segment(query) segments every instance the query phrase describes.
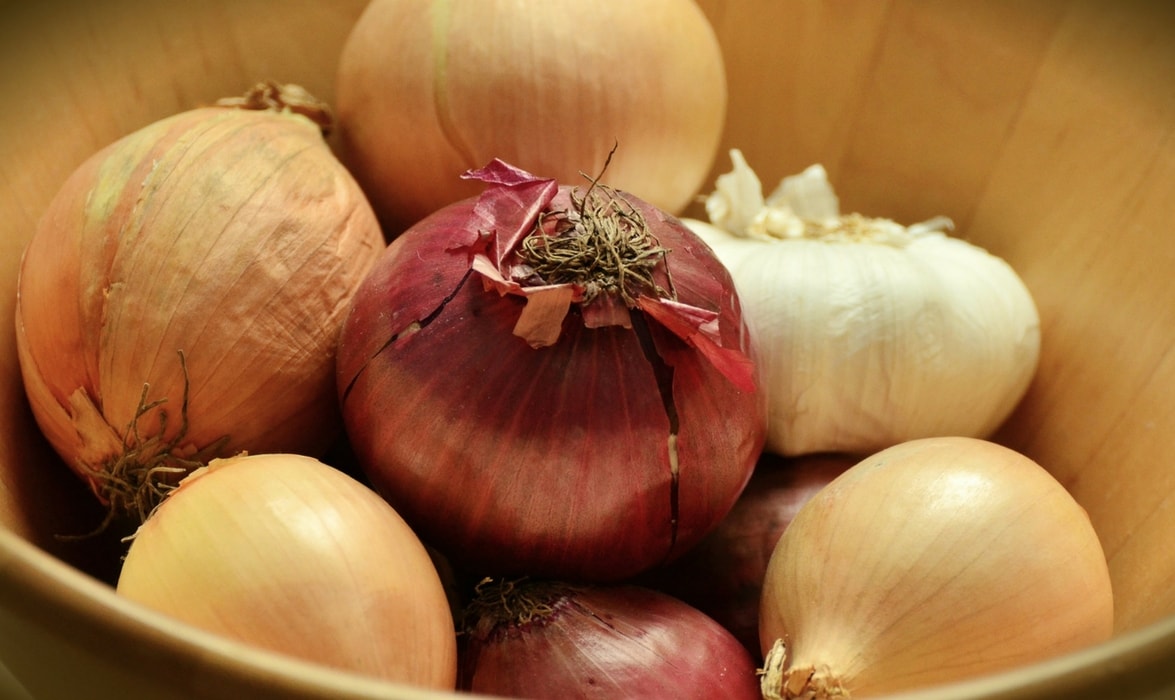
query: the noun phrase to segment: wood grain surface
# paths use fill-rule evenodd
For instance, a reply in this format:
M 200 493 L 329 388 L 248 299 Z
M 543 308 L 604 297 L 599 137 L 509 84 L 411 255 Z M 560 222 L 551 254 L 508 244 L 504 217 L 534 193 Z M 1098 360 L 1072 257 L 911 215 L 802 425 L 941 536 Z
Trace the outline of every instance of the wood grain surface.
M 1020 272 L 1038 302 L 1042 320 L 1042 357 L 1037 380 L 998 439 L 1038 460 L 1064 483 L 1088 511 L 1109 558 L 1121 634 L 1175 614 L 1175 339 L 1175 3 L 1058 0 L 1018 3 L 971 0 L 698 0 L 721 40 L 729 77 L 730 101 L 724 142 L 712 175 L 728 170 L 727 148 L 741 147 L 769 190 L 783 176 L 823 162 L 845 209 L 911 223 L 940 214 L 955 219 L 958 234 L 1005 258 Z M 155 119 L 241 90 L 261 78 L 298 82 L 330 101 L 338 50 L 364 0 L 111 0 L 100 2 L 0 1 L 0 320 L 11 319 L 19 257 L 44 206 L 68 173 L 95 149 Z M 0 524 L 66 558 L 52 535 L 91 517 L 84 494 L 48 452 L 23 402 L 10 322 L 0 323 Z

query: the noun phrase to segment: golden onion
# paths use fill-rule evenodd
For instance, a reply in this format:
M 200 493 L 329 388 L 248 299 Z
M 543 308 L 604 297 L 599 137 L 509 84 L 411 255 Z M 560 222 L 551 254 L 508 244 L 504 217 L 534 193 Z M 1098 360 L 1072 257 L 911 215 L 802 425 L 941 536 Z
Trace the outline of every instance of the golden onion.
M 497 158 L 571 185 L 584 184 L 581 169 L 597 170 L 613 147 L 619 145 L 608 172 L 608 183 L 672 213 L 679 213 L 699 190 L 715 158 L 725 118 L 727 91 L 722 53 L 708 20 L 693 0 L 644 0 L 638 3 L 594 3 L 563 0 L 524 3 L 502 0 L 374 0 L 359 19 L 342 50 L 336 87 L 341 156 L 364 186 L 382 219 L 402 229 L 444 205 L 478 194 L 479 188 L 458 176 Z

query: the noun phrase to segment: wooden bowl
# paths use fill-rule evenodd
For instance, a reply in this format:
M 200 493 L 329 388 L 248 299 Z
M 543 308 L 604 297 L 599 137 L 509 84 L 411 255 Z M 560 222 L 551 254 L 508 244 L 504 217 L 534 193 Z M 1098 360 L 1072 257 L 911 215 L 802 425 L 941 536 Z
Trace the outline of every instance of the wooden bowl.
M 1014 416 L 995 437 L 1049 468 L 1089 512 L 1107 553 L 1116 597 L 1116 636 L 1103 645 L 1032 666 L 906 697 L 1043 698 L 1141 697 L 1175 690 L 1175 470 L 1165 456 L 1175 450 L 1175 241 L 1171 225 L 1175 196 L 1175 8 L 1159 3 L 1032 2 L 801 2 L 797 0 L 699 0 L 721 39 L 731 83 L 727 134 L 713 174 L 728 170 L 725 148 L 740 147 L 768 186 L 814 162 L 824 163 L 846 209 L 911 222 L 941 214 L 954 218 L 960 234 L 1010 261 L 1033 291 L 1042 316 L 1043 353 L 1037 379 Z M 365 0 L 111 0 L 103 3 L 46 0 L 0 5 L 0 318 L 12 318 L 17 261 L 42 209 L 69 172 L 97 148 L 150 121 L 242 90 L 262 77 L 297 83 L 330 100 L 337 53 Z M 10 323 L 0 324 L 0 664 L 35 698 L 440 698 L 439 694 L 375 682 L 260 652 L 183 626 L 117 598 L 109 584 L 114 573 L 85 547 L 56 538 L 94 522 L 96 506 L 41 439 L 24 400 Z

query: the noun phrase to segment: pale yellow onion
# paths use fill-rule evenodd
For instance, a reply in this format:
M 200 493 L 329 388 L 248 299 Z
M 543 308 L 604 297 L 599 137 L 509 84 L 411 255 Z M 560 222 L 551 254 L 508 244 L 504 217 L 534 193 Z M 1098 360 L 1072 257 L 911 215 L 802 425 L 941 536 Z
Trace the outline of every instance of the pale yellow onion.
M 721 177 L 707 204 L 711 222 L 688 219 L 684 223 L 707 242 L 730 271 L 756 342 L 769 403 L 768 450 L 784 455 L 836 452 L 867 454 L 910 439 L 941 435 L 990 436 L 1018 404 L 1036 371 L 1040 348 L 1039 316 L 1030 291 L 1009 263 L 966 241 L 945 233 L 950 223 L 942 219 L 907 227 L 887 220 L 840 214 L 838 200 L 818 166 L 787 180 L 765 201 L 757 178 L 736 150 L 734 171 Z
M 789 689 L 778 697 L 831 698 L 837 686 L 857 698 L 958 680 L 1041 660 L 1103 641 L 1111 635 L 1114 620 L 1111 584 L 1103 550 L 1085 511 L 1044 468 L 1013 450 L 981 439 L 942 436 L 911 441 L 886 449 L 854 465 L 804 504 L 783 535 L 769 561 L 760 612 L 760 639 L 771 678 Z M 783 640 L 785 659 L 775 641 Z
M 498 157 L 528 171 L 572 185 L 585 183 L 580 172 L 597 173 L 613 147 L 619 145 L 607 171 L 606 182 L 674 214 L 684 208 L 702 185 L 716 155 L 725 118 L 727 92 L 723 57 L 710 23 L 693 0 L 649 0 L 600 3 L 571 0 L 373 0 L 356 24 L 341 54 L 337 85 L 340 154 L 364 187 L 381 217 L 403 228 L 444 205 L 477 194 L 481 188 L 459 176 Z
M 116 512 L 148 511 L 165 475 L 144 476 L 144 469 L 159 455 L 170 455 L 160 466 L 184 470 L 179 458 L 227 455 L 240 451 L 320 453 L 341 431 L 334 385 L 334 356 L 346 303 L 385 244 L 378 222 L 357 183 L 330 152 L 317 122 L 289 111 L 207 107 L 181 113 L 142 128 L 93 155 L 70 176 L 46 210 L 22 258 L 16 312 L 16 337 L 24 383 L 37 422 L 66 463 L 89 481 L 96 494 Z
M 295 455 L 261 454 L 215 460 L 187 476 L 140 527 L 130 546 L 116 587 L 119 594 L 186 623 L 273 651 L 372 676 L 434 688 L 452 689 L 456 681 L 456 638 L 450 607 L 440 578 L 425 547 L 398 514 L 381 497 L 351 477 L 312 458 Z

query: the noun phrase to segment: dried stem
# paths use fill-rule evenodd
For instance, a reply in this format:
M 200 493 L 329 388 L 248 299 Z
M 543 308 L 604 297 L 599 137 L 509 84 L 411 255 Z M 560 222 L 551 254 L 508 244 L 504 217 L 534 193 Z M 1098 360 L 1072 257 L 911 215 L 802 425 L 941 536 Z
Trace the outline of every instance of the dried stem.
M 118 516 L 131 515 L 142 524 L 177 484 L 179 478 L 196 468 L 204 466 L 206 457 L 218 452 L 228 440 L 227 434 L 208 447 L 188 456 L 179 455 L 178 450 L 189 429 L 188 413 L 190 382 L 185 356 L 182 350 L 178 354 L 183 375 L 183 391 L 180 409 L 180 425 L 175 435 L 166 441 L 169 413 L 160 407 L 168 401 L 164 398 L 148 401 L 150 385 L 144 382 L 135 413 L 123 434 L 123 451 L 97 466 L 81 463 L 81 470 L 99 484 L 99 489 L 108 506 L 105 518 L 93 532 L 77 537 L 65 536 L 60 539 L 82 539 L 102 533 Z M 158 408 L 159 428 L 156 434 L 146 437 L 141 434 L 139 425 L 143 417 Z
M 286 110 L 307 117 L 319 126 L 324 136 L 329 134 L 334 124 L 333 114 L 328 104 L 318 99 L 303 87 L 295 84 L 283 84 L 272 81 L 263 81 L 250 88 L 243 96 L 223 98 L 216 102 L 216 106 L 252 110 L 281 112 Z
M 467 634 L 476 628 L 484 633 L 500 625 L 524 625 L 549 616 L 555 611 L 559 600 L 572 590 L 571 586 L 555 582 L 532 581 L 525 578 L 513 579 L 494 579 L 486 577 L 475 586 L 474 595 L 464 610 L 462 628 Z
M 758 670 L 761 694 L 764 700 L 847 700 L 851 697 L 849 692 L 827 666 L 787 666 L 787 647 L 783 640 L 777 639 L 765 655 L 764 667 Z
M 519 253 L 525 263 L 531 267 L 541 284 L 577 284 L 583 289 L 583 303 L 588 304 L 601 293 L 619 297 L 629 308 L 634 307 L 636 298 L 642 294 L 673 298 L 676 294 L 657 285 L 654 274 L 660 264 L 668 276 L 668 266 L 662 265 L 669 251 L 661 246 L 640 211 L 613 190 L 599 183 L 598 175 L 584 193 L 571 192 L 573 211 L 550 211 L 539 217 L 532 232 L 523 239 Z

